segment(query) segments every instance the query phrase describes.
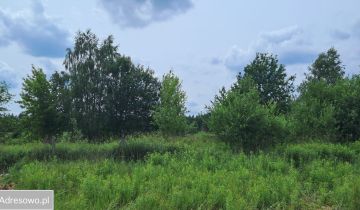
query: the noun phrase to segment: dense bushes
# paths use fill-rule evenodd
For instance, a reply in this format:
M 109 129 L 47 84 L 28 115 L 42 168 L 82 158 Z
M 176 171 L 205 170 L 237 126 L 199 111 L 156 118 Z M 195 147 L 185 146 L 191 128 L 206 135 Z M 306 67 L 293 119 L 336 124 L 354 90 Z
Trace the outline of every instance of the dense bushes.
M 335 109 L 334 105 L 331 102 L 335 101 L 336 95 L 333 87 L 322 81 L 318 81 L 314 82 L 310 82 L 303 86 L 301 93 L 297 100 L 293 104 L 291 112 L 289 117 L 292 121 L 293 125 L 292 126 L 293 137 L 302 139 L 317 138 L 327 140 L 333 140 L 336 138 L 335 119 L 334 117 Z
M 290 117 L 294 123 L 292 129 L 296 137 L 305 139 L 310 138 L 316 138 L 339 142 L 346 142 L 358 140 L 360 137 L 359 125 L 360 126 L 360 76 L 354 76 L 351 78 L 347 78 L 338 80 L 333 84 L 328 84 L 323 81 L 312 81 L 307 83 L 302 87 L 300 96 L 294 103 Z
M 321 53 L 311 66 L 305 80 L 299 87 L 299 93 L 297 97 L 292 97 L 293 91 L 293 76 L 287 77 L 284 66 L 278 63 L 276 56 L 265 54 L 257 54 L 256 58 L 249 65 L 244 68 L 244 77 L 239 73 L 237 82 L 227 91 L 222 89 L 210 108 L 209 128 L 224 140 L 237 144 L 247 151 L 266 147 L 280 141 L 285 142 L 307 141 L 311 139 L 320 139 L 327 142 L 352 142 L 360 139 L 360 85 L 360 75 L 344 78 L 344 73 L 339 54 L 332 48 L 325 53 Z
M 360 123 L 360 76 L 356 75 L 349 79 L 343 80 L 337 83 L 335 87 L 339 97 L 335 101 L 336 112 L 335 112 L 334 116 L 336 123 L 337 136 L 340 141 L 348 141 L 346 140 L 354 141 L 360 139 L 360 129 L 359 131 Z
M 13 115 L 5 114 L 0 114 L 0 143 L 4 143 L 14 138 L 19 137 L 21 133 L 20 128 L 19 117 Z
M 332 48 L 325 53 L 321 53 L 315 61 L 309 68 L 309 73 L 306 79 L 299 87 L 300 93 L 299 97 L 294 102 L 290 116 L 291 121 L 293 124 L 292 130 L 295 138 L 300 138 L 304 139 L 311 138 L 316 138 L 329 141 L 342 142 L 350 142 L 360 139 L 360 133 L 359 129 L 360 123 L 360 80 L 359 75 L 353 75 L 352 77 L 344 78 L 344 67 L 336 50 Z
M 259 95 L 253 84 L 253 81 L 249 78 L 243 78 L 237 85 L 227 92 L 223 93 L 222 98 L 217 98 L 211 108 L 211 114 L 209 122 L 210 130 L 214 132 L 222 138 L 231 143 L 239 145 L 246 149 L 252 150 L 272 145 L 282 138 L 285 133 L 285 123 L 283 117 L 274 115 L 275 107 L 271 105 L 261 105 Z

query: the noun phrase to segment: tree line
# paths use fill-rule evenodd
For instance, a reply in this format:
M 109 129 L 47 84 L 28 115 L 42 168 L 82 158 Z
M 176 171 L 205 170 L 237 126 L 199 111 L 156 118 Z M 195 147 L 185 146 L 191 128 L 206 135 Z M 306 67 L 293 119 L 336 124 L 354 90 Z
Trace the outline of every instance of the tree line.
M 64 62 L 65 71 L 57 71 L 48 78 L 42 69 L 33 66 L 31 74 L 24 78 L 22 90 L 20 94 L 21 98 L 18 102 L 24 111 L 19 116 L 21 128 L 31 136 L 41 138 L 47 143 L 54 137 L 64 132 L 79 133 L 89 140 L 94 141 L 111 136 L 118 136 L 122 137 L 126 135 L 141 132 L 148 132 L 164 126 L 171 127 L 167 133 L 181 134 L 186 124 L 185 111 L 185 93 L 180 91 L 181 81 L 171 72 L 165 75 L 162 83 L 154 75 L 154 71 L 141 65 L 136 65 L 132 62 L 131 58 L 118 53 L 118 47 L 114 43 L 112 35 L 100 43 L 95 34 L 89 30 L 77 34 L 73 49 L 68 49 Z M 11 96 L 3 83 L 1 87 L 1 103 L 3 104 L 9 101 Z M 15 117 L 3 115 L 3 121 L 8 120 L 15 122 Z M 178 128 L 168 120 L 173 120 L 182 125 Z M 161 103 L 163 108 L 158 108 Z
M 182 135 L 193 131 L 208 130 L 216 134 L 223 140 L 238 145 L 242 148 L 257 149 L 281 142 L 311 139 L 346 142 L 359 139 L 360 111 L 360 77 L 356 75 L 346 77 L 339 53 L 332 47 L 327 52 L 321 53 L 309 68 L 305 79 L 298 88 L 294 86 L 295 75 L 287 75 L 285 65 L 281 64 L 276 55 L 265 53 L 257 53 L 253 61 L 246 66 L 237 76 L 237 80 L 228 91 L 223 87 L 208 107 L 206 113 L 195 116 L 186 116 L 186 94 L 181 87 L 181 80 L 171 71 L 160 80 L 154 76 L 154 71 L 141 65 L 135 65 L 129 57 L 120 54 L 111 35 L 101 42 L 89 29 L 76 35 L 73 49 L 68 49 L 64 61 L 64 71 L 57 71 L 48 78 L 42 69 L 32 66 L 32 73 L 23 80 L 20 104 L 24 111 L 18 116 L 2 114 L 0 122 L 0 132 L 22 135 L 41 138 L 48 142 L 65 132 L 74 135 L 78 134 L 93 142 L 112 136 L 123 137 L 130 134 L 157 131 L 165 135 Z M 5 83 L 0 83 L 0 111 L 5 111 L 3 105 L 11 100 L 11 96 Z
M 251 150 L 262 148 L 278 143 L 312 140 L 318 140 L 336 142 L 348 142 L 358 140 L 360 136 L 359 128 L 360 124 L 360 76 L 356 75 L 345 77 L 345 73 L 340 56 L 334 48 L 330 48 L 327 52 L 321 53 L 311 66 L 309 66 L 306 78 L 297 88 L 298 94 L 295 98 L 294 76 L 286 74 L 284 65 L 280 64 L 276 56 L 264 53 L 258 53 L 253 61 L 244 68 L 244 75 L 239 74 L 237 81 L 229 90 L 222 89 L 213 101 L 209 109 L 210 116 L 209 123 L 210 129 L 223 139 L 229 142 Z

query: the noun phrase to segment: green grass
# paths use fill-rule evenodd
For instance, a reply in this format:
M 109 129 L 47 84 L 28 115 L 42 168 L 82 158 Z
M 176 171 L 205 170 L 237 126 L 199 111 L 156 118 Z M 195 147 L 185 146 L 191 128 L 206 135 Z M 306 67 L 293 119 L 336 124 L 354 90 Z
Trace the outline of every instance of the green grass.
M 81 143 L 73 143 L 61 142 L 56 144 L 54 152 L 49 144 L 37 143 L 33 143 L 14 145 L 6 145 L 0 144 L 0 172 L 6 170 L 13 165 L 18 162 L 37 160 L 45 161 L 53 159 L 64 160 L 80 160 L 78 159 L 87 160 L 112 159 L 138 160 L 144 159 L 147 154 L 155 152 L 163 153 L 166 152 L 174 152 L 180 149 L 177 145 L 166 143 L 163 139 L 152 136 L 144 136 L 140 137 L 131 137 L 123 144 L 121 144 L 117 141 L 113 141 L 109 143 L 99 144 L 91 144 L 83 142 Z M 155 142 L 154 139 L 158 139 Z
M 288 161 L 294 161 L 295 165 L 299 166 L 301 164 L 307 163 L 314 160 L 321 159 L 350 162 L 353 163 L 358 161 L 360 153 L 360 142 L 356 142 L 351 144 L 346 145 L 326 143 L 312 142 L 313 143 L 294 144 L 282 145 L 277 147 L 274 152 L 275 154 L 284 155 Z
M 360 205 L 360 180 L 359 143 L 344 145 L 313 143 L 286 145 L 279 146 L 270 151 L 253 154 L 235 153 L 225 144 L 216 140 L 212 135 L 198 134 L 181 138 L 164 139 L 154 136 L 149 136 L 134 138 L 132 145 L 141 144 L 125 150 L 138 155 L 125 155 L 129 158 L 110 158 L 101 155 L 96 158 L 85 155 L 81 158 L 63 158 L 40 160 L 24 160 L 8 169 L 8 175 L 2 177 L 1 183 L 14 183 L 16 189 L 55 189 L 55 209 L 217 209 L 319 209 L 323 208 L 344 209 L 357 209 Z M 114 148 L 118 149 L 115 143 L 97 145 L 99 151 L 91 150 L 96 146 L 83 144 L 65 144 L 64 149 L 73 147 L 69 154 L 84 150 L 90 150 L 96 152 L 109 150 L 113 152 L 111 157 L 125 156 L 124 153 L 118 154 Z M 16 147 L 6 147 L 1 150 L 15 152 Z M 27 149 L 36 148 L 28 145 Z M 140 158 L 144 161 L 134 161 Z

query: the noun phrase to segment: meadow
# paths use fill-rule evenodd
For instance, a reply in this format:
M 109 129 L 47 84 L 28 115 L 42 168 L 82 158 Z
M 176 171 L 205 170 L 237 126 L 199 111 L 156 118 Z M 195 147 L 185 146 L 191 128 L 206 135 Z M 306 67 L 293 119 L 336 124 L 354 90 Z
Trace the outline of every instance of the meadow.
M 281 144 L 266 150 L 255 152 L 232 151 L 231 147 L 210 134 L 200 132 L 182 137 L 172 137 L 166 138 L 156 135 L 146 135 L 128 138 L 125 144 L 114 139 L 100 144 L 59 142 L 53 151 L 50 146 L 42 143 L 16 144 L 0 145 L 1 189 L 51 189 L 55 191 L 55 209 L 357 209 L 360 205 L 360 159 L 360 142 L 341 144 L 324 143 L 314 140 L 303 143 Z

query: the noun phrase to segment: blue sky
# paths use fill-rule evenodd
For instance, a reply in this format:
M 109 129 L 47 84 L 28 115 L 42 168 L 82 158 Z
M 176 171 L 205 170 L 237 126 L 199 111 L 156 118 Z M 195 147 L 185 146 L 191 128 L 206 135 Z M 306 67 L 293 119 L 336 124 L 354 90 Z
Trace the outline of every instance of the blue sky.
M 154 69 L 159 78 L 171 69 L 183 80 L 183 87 L 188 97 L 188 108 L 191 114 L 201 112 L 222 86 L 228 87 L 235 81 L 235 77 L 254 57 L 256 52 L 267 52 L 277 54 L 281 63 L 285 64 L 288 74 L 297 75 L 296 84 L 300 83 L 308 67 L 320 52 L 326 51 L 329 47 L 335 47 L 340 53 L 348 75 L 360 72 L 360 1 L 356 0 L 292 0 L 228 0 L 224 1 L 212 0 L 84 0 L 43 1 L 25 0 L 20 1 L 2 0 L 0 4 L 0 80 L 6 80 L 10 85 L 12 93 L 16 95 L 15 100 L 19 100 L 22 78 L 31 72 L 31 64 L 41 67 L 49 74 L 56 70 L 64 70 L 62 64 L 66 48 L 71 47 L 76 31 L 90 29 L 102 39 L 111 34 L 119 45 L 120 53 L 131 56 L 134 61 Z M 20 106 L 12 102 L 8 108 L 14 113 L 21 112 Z

